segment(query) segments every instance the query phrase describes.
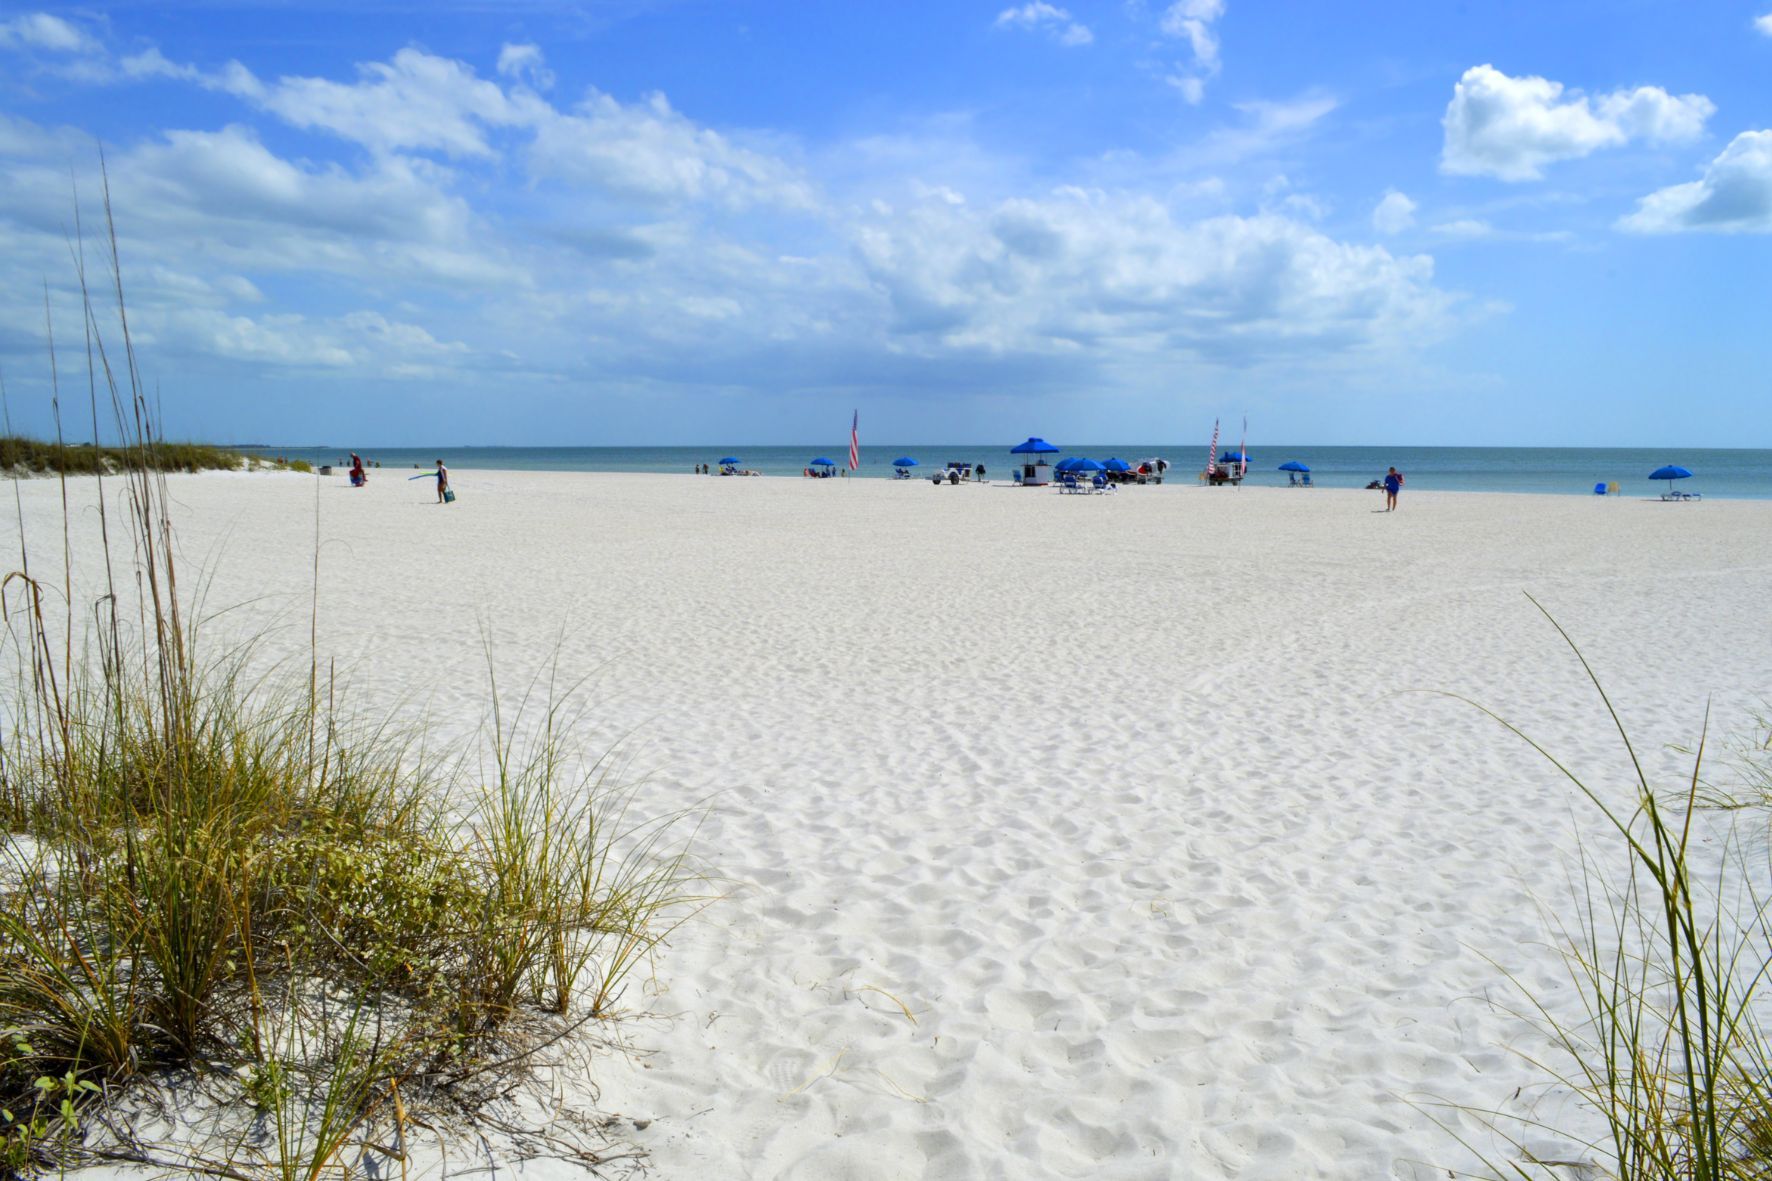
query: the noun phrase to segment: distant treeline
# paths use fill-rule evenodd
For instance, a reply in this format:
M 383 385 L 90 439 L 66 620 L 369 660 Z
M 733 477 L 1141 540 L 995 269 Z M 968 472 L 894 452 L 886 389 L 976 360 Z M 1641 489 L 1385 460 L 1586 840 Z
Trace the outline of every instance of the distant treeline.
M 246 462 L 241 454 L 205 444 L 157 442 L 123 448 L 93 446 L 89 444 L 63 444 L 11 436 L 0 436 L 0 473 L 11 475 L 21 473 L 99 474 L 144 467 L 157 471 L 195 472 L 209 470 L 238 470 Z

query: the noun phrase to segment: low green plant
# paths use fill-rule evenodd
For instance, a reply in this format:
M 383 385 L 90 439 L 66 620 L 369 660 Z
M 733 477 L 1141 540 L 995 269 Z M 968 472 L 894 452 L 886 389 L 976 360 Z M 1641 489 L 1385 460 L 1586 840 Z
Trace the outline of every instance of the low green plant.
M 198 615 L 181 587 L 161 457 L 122 311 L 121 270 L 111 234 L 122 355 L 115 357 L 86 294 L 92 388 L 109 390 L 113 433 L 128 440 L 116 467 L 97 466 L 104 592 L 93 606 L 90 649 L 76 650 L 71 510 L 63 508 L 63 586 L 49 586 L 31 566 L 31 545 L 22 544 L 19 570 L 0 579 L 0 726 L 0 1162 L 3 1176 L 82 1162 L 82 1111 L 155 1072 L 236 1073 L 246 1099 L 274 1123 L 274 1150 L 239 1159 L 284 1181 L 338 1173 L 346 1144 L 398 1094 L 472 1117 L 488 1074 L 518 1072 L 546 1044 L 607 1013 L 616 987 L 694 901 L 677 816 L 634 825 L 603 761 L 579 776 L 557 675 L 508 722 L 494 709 L 491 773 L 475 783 L 464 764 L 436 765 L 423 729 L 360 723 L 319 680 L 317 652 L 299 677 L 254 677 L 251 648 L 211 655 L 189 621 Z M 460 816 L 449 805 L 476 792 L 481 805 Z M 112 538 L 127 538 L 127 561 L 115 560 Z M 107 495 L 114 469 L 123 496 Z
M 244 462 L 242 454 L 206 444 L 178 443 L 155 440 L 139 445 L 113 447 L 50 442 L 9 435 L 0 438 L 0 472 L 24 471 L 42 474 L 112 474 L 141 469 L 159 472 L 195 472 L 211 470 L 238 470 Z

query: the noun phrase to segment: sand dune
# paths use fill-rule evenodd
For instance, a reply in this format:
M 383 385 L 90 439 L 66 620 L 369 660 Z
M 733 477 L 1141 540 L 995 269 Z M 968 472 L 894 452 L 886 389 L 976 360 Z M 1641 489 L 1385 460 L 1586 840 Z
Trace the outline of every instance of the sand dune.
M 1609 790 L 1627 790 L 1622 752 L 1579 668 L 1522 592 L 1533 594 L 1578 638 L 1661 776 L 1685 765 L 1665 744 L 1694 738 L 1708 697 L 1719 728 L 1741 729 L 1772 683 L 1772 505 L 1405 492 L 1400 512 L 1382 514 L 1377 493 L 1170 486 L 1080 498 L 1008 487 L 457 471 L 458 504 L 434 507 L 427 485 L 382 475 L 361 491 L 295 476 L 199 476 L 170 481 L 187 558 L 213 567 L 209 604 L 253 603 L 214 622 L 218 637 L 264 630 L 267 651 L 303 656 L 318 510 L 321 652 L 336 656 L 360 703 L 426 714 L 446 732 L 471 737 L 487 707 L 484 636 L 506 681 L 521 680 L 556 651 L 600 699 L 586 740 L 622 745 L 656 810 L 708 807 L 699 856 L 728 892 L 671 942 L 652 985 L 629 991 L 637 1056 L 604 1060 L 600 1106 L 651 1122 L 637 1133 L 659 1178 L 1441 1178 L 1470 1158 L 1418 1105 L 1440 1101 L 1524 1111 L 1541 1079 L 1513 1052 L 1539 1047 L 1503 1010 L 1503 967 L 1548 990 L 1563 979 L 1532 898 L 1557 896 L 1584 807 L 1551 768 L 1455 693 L 1498 709 Z M 22 487 L 35 545 L 59 538 L 59 492 L 44 481 Z

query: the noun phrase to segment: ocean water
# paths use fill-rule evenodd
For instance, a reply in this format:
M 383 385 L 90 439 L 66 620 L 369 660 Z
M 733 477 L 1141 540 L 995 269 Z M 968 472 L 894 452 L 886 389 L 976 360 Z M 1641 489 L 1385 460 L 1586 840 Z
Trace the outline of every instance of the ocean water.
M 1649 471 L 1673 463 L 1694 472 L 1675 487 L 1709 497 L 1772 499 L 1772 449 L 1498 448 L 1275 445 L 1250 444 L 1249 484 L 1285 486 L 1288 474 L 1275 469 L 1292 459 L 1310 466 L 1314 482 L 1325 487 L 1362 488 L 1394 464 L 1407 478 L 1406 490 L 1511 492 L 1592 495 L 1596 483 L 1618 483 L 1621 495 L 1654 496 L 1668 485 L 1648 480 Z M 847 442 L 832 446 L 574 447 L 493 447 L 355 448 L 385 469 L 428 470 L 440 456 L 459 480 L 475 470 L 691 473 L 695 465 L 736 456 L 744 467 L 772 476 L 799 476 L 811 459 L 825 457 L 846 468 Z M 926 477 L 950 460 L 985 464 L 992 479 L 1008 480 L 1016 459 L 1008 451 L 1015 442 L 862 446 L 860 467 L 851 477 L 893 478 L 893 461 L 906 455 L 920 461 L 912 473 Z M 1133 462 L 1158 455 L 1170 461 L 1169 480 L 1192 483 L 1207 459 L 1205 443 L 1121 443 L 1067 444 L 1053 460 L 1069 456 L 1118 457 Z M 343 464 L 349 448 L 326 446 L 265 447 L 253 454 L 305 459 L 316 464 Z

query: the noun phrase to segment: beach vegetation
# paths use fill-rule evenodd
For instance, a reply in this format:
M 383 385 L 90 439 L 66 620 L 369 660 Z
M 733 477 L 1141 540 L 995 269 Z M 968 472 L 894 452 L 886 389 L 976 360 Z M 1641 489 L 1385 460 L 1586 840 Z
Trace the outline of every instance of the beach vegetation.
M 1605 841 L 1584 841 L 1567 906 L 1545 908 L 1579 1005 L 1577 1014 L 1552 994 L 1513 981 L 1526 1003 L 1518 1012 L 1547 1037 L 1550 1052 L 1530 1059 L 1549 1083 L 1577 1101 L 1548 1119 L 1488 1112 L 1478 1114 L 1512 1146 L 1509 1161 L 1488 1163 L 1496 1178 L 1568 1177 L 1571 1166 L 1619 1181 L 1761 1181 L 1772 1176 L 1772 1038 L 1768 1038 L 1766 979 L 1772 968 L 1772 918 L 1765 843 L 1733 824 L 1712 825 L 1718 807 L 1772 809 L 1772 740 L 1747 745 L 1738 766 L 1743 791 L 1705 784 L 1707 730 L 1689 750 L 1689 772 L 1673 786 L 1654 783 L 1601 681 L 1566 631 L 1550 619 L 1586 673 L 1614 725 L 1634 778 L 1621 793 L 1596 788 L 1518 728 L 1486 710 L 1552 764 L 1596 813 Z M 1542 1159 L 1526 1141 L 1545 1133 L 1580 1147 L 1592 1160 Z
M 575 722 L 556 669 L 506 706 L 493 683 L 489 760 L 436 756 L 425 728 L 368 721 L 348 711 L 315 652 L 297 676 L 264 671 L 252 644 L 212 652 L 181 580 L 164 471 L 120 305 L 115 347 L 86 295 L 94 387 L 108 392 L 110 425 L 126 441 L 119 464 L 96 469 L 104 593 L 81 605 L 72 573 L 74 536 L 65 507 L 58 584 L 33 566 L 28 544 L 0 591 L 0 877 L 0 1176 L 28 1175 L 105 1159 L 238 1177 L 316 1178 L 346 1173 L 373 1155 L 403 1159 L 411 1126 L 470 1126 L 557 1049 L 585 1044 L 590 1024 L 617 1013 L 626 982 L 697 901 L 686 827 L 676 815 L 639 819 L 617 763 L 577 757 Z M 170 1087 L 196 1088 L 218 1110 L 204 1143 L 144 1143 L 129 1121 L 130 1097 Z
M 71 444 L 7 435 L 0 437 L 0 472 L 11 475 L 114 475 L 136 467 L 159 472 L 195 472 L 215 470 L 238 470 L 246 463 L 242 454 L 206 444 L 155 440 L 124 446 L 96 446 L 84 443 Z

